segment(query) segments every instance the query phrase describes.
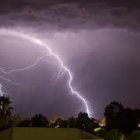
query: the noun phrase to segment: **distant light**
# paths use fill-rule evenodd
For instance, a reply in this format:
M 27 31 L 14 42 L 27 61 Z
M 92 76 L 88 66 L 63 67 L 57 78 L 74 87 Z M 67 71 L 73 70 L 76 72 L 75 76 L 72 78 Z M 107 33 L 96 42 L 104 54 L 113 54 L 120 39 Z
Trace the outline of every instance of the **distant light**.
M 138 124 L 139 129 L 140 128 L 140 124 Z
M 97 132 L 101 130 L 103 128 L 99 127 L 97 128 L 96 129 L 95 127 L 94 132 Z
M 106 121 L 105 116 L 103 119 L 99 121 L 99 126 L 104 127 L 106 125 Z

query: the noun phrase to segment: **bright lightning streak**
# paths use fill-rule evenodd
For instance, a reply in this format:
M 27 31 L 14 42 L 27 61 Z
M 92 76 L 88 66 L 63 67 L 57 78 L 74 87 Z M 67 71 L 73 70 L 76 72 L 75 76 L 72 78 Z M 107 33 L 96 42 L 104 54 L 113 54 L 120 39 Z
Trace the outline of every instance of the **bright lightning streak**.
M 39 45 L 40 46 L 44 47 L 46 50 L 46 54 L 47 52 L 57 60 L 59 64 L 68 75 L 69 76 L 68 85 L 70 90 L 72 94 L 73 95 L 74 95 L 84 104 L 86 113 L 87 113 L 90 118 L 92 113 L 90 111 L 87 100 L 81 95 L 80 94 L 78 91 L 74 90 L 73 86 L 72 85 L 73 77 L 71 72 L 69 68 L 65 65 L 60 57 L 48 46 L 41 40 L 37 38 L 31 36 L 21 32 L 16 32 L 18 31 L 2 28 L 0 30 L 0 34 L 4 35 L 8 35 L 15 36 L 15 37 L 24 39 Z M 8 72 L 4 71 L 3 72 L 7 74 L 12 74 L 14 72 L 22 71 L 27 70 L 35 66 L 39 61 L 43 59 L 41 56 L 33 65 L 20 69 L 15 69 Z
M 0 83 L 0 96 L 3 96 L 2 85 Z

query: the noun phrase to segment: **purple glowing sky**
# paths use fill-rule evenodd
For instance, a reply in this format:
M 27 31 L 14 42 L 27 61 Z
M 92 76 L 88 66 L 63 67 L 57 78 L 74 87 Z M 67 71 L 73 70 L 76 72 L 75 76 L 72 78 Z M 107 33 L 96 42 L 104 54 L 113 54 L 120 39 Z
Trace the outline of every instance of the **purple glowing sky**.
M 121 101 L 125 106 L 136 107 L 140 108 L 139 97 L 140 90 L 139 86 L 140 80 L 140 58 L 139 54 L 140 50 L 140 37 L 138 16 L 140 12 L 136 7 L 130 8 L 124 5 L 120 5 L 116 6 L 98 3 L 88 2 L 86 4 L 75 2 L 56 2 L 37 5 L 38 1 L 36 0 L 36 3 L 28 3 L 26 6 L 21 4 L 20 8 L 17 7 L 16 2 L 12 5 L 11 3 L 3 3 L 5 10 L 1 9 L 0 16 L 0 24 L 1 28 L 8 28 L 17 31 L 22 31 L 29 35 L 39 38 L 47 44 L 62 58 L 64 63 L 69 67 L 74 77 L 72 84 L 75 89 L 79 91 L 81 95 L 85 97 L 93 114 L 97 118 L 102 117 L 104 108 L 107 104 L 113 100 Z M 81 109 L 81 103 L 75 97 L 71 96 L 67 83 L 68 78 L 66 73 L 59 77 L 56 76 L 63 71 L 53 57 L 47 56 L 44 61 L 40 61 L 35 68 L 30 69 L 26 71 L 18 72 L 8 76 L 0 71 L 0 75 L 20 83 L 20 86 L 14 86 L 0 78 L 0 82 L 3 86 L 2 90 L 11 96 L 15 112 L 18 112 L 25 115 L 31 115 L 35 113 L 42 113 L 48 116 L 51 116 L 58 113 L 65 117 L 77 114 Z M 27 40 L 9 35 L 0 34 L 0 67 L 8 71 L 12 69 L 23 68 L 35 62 L 37 58 L 45 54 L 45 49 L 40 48 L 38 45 Z

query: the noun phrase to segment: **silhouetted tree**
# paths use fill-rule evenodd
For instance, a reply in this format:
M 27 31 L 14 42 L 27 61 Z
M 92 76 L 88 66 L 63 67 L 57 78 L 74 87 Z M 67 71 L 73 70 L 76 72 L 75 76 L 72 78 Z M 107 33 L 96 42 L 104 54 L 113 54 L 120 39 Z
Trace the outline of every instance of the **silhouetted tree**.
M 0 130 L 4 129 L 12 125 L 12 121 L 11 116 L 12 107 L 10 106 L 11 102 L 9 97 L 1 96 L 0 97 Z
M 116 121 L 118 125 L 117 126 L 118 129 L 122 132 L 127 135 L 128 134 L 129 134 L 134 130 L 136 129 L 138 125 L 137 120 L 137 118 L 135 114 L 134 110 L 133 110 L 129 108 L 125 108 L 127 109 L 123 109 L 123 111 L 117 114 L 117 116 Z
M 0 115 L 11 116 L 12 107 L 10 107 L 11 102 L 9 97 L 1 96 L 0 97 Z
M 117 120 L 117 117 L 118 113 L 122 112 L 124 108 L 123 107 L 121 104 L 115 101 L 112 102 L 108 105 L 106 106 L 105 110 L 104 115 L 106 119 L 106 127 L 108 130 L 115 129 L 116 129 L 118 124 L 116 123 L 119 123 L 115 120 Z
M 77 126 L 76 122 L 77 124 L 77 119 L 73 117 L 70 117 L 68 120 L 68 124 L 69 128 L 76 128 Z
M 26 119 L 23 120 L 15 126 L 19 127 L 31 127 L 32 123 L 31 120 L 26 118 Z
M 60 118 L 58 118 L 53 125 L 55 128 L 68 128 L 69 126 L 68 120 L 63 120 Z
M 94 133 L 94 127 L 95 129 L 98 125 L 99 124 L 95 123 L 95 119 L 91 118 L 89 118 L 87 113 L 83 113 L 81 111 L 78 115 L 78 117 L 76 121 L 77 128 L 81 129 L 82 130 L 90 133 Z
M 140 109 L 134 109 L 134 113 L 137 119 L 137 123 L 140 124 Z
M 115 129 L 116 129 L 127 135 L 129 134 L 138 127 L 138 125 L 139 111 L 137 110 L 133 110 L 129 108 L 124 108 L 120 103 L 116 102 L 111 102 L 105 109 L 105 113 L 104 113 L 106 120 L 106 127 L 108 130 Z
M 34 127 L 48 127 L 49 126 L 49 122 L 47 118 L 41 114 L 38 114 L 34 115 L 31 119 L 31 126 Z
M 81 130 L 83 130 L 90 133 L 94 133 L 94 128 L 98 127 L 98 125 L 99 124 L 95 123 L 95 119 L 91 118 L 89 118 L 87 113 L 83 113 L 81 112 L 79 113 L 77 118 L 71 117 L 66 120 L 62 120 L 61 118 L 58 118 L 51 126 L 55 128 L 77 128 Z

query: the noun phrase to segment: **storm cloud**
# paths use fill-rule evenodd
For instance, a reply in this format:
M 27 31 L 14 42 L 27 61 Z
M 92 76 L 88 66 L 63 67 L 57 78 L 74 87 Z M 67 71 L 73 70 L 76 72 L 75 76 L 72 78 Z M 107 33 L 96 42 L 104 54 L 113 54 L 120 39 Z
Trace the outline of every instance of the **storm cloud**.
M 37 1 L 31 1 L 29 2 L 24 0 L 19 2 L 13 1 L 1 2 L 0 23 L 1 28 L 9 28 L 18 31 L 23 31 L 28 34 L 34 35 L 40 38 L 45 42 L 63 59 L 65 64 L 71 69 L 74 77 L 73 86 L 77 90 L 86 98 L 88 102 L 94 117 L 98 118 L 102 117 L 104 108 L 111 100 L 116 100 L 132 107 L 140 107 L 138 98 L 140 91 L 139 85 L 140 81 L 140 58 L 139 54 L 140 50 L 140 32 L 139 34 L 140 22 L 139 17 L 140 13 L 138 0 L 133 3 L 129 2 L 112 3 L 108 0 L 106 3 L 97 1 L 80 1 L 82 2 L 74 1 Z M 20 82 L 21 86 L 14 86 L 4 80 L 0 79 L 4 91 L 12 98 L 15 111 L 25 115 L 30 115 L 39 112 L 49 116 L 59 112 L 59 114 L 65 117 L 72 115 L 76 115 L 81 109 L 81 103 L 73 96 L 71 96 L 67 83 L 68 78 L 66 74 L 65 74 L 57 80 L 57 74 L 61 69 L 55 60 L 48 56 L 44 61 L 40 61 L 35 68 L 25 71 L 14 73 L 11 75 L 5 75 L 0 70 L 0 74 L 15 81 Z M 37 45 L 25 40 L 11 36 L 0 35 L 0 66 L 7 71 L 12 69 L 25 67 L 36 61 L 36 59 L 44 54 L 44 50 L 39 48 Z

